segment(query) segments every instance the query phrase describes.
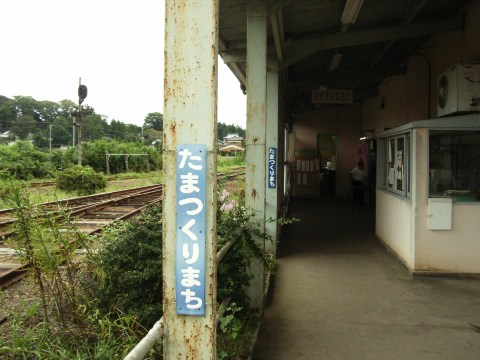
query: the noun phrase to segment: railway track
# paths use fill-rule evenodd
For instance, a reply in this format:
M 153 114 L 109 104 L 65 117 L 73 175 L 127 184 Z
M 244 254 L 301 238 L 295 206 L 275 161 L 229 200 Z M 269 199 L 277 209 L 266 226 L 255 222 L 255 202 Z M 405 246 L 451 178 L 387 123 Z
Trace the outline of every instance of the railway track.
M 107 226 L 116 221 L 129 219 L 143 211 L 147 207 L 162 200 L 163 185 L 153 185 L 143 187 L 69 199 L 53 202 L 39 204 L 40 212 L 61 218 L 60 209 L 68 214 L 75 223 L 77 228 L 83 233 L 90 235 L 99 233 Z M 6 288 L 27 275 L 27 266 L 21 264 L 5 263 L 0 263 L 0 289 Z M 11 209 L 0 211 L 0 235 L 4 239 L 15 235 L 12 225 L 15 221 L 15 212 Z M 230 180 L 245 174 L 245 169 L 239 169 L 228 173 L 218 175 L 219 179 L 225 178 Z M 11 253 L 11 249 L 7 248 L 0 239 L 0 253 Z
M 90 207 L 96 204 L 101 204 L 108 200 L 113 201 L 122 199 L 126 196 L 145 193 L 153 189 L 157 189 L 162 187 L 162 185 L 150 185 L 147 186 L 131 189 L 91 195 L 44 203 L 37 205 L 37 213 L 54 216 L 59 213 L 60 208 L 61 209 L 66 212 L 70 212 L 74 213 Z M 10 226 L 16 221 L 14 209 L 6 209 L 4 210 L 0 210 L 0 237 L 10 237 L 13 233 Z

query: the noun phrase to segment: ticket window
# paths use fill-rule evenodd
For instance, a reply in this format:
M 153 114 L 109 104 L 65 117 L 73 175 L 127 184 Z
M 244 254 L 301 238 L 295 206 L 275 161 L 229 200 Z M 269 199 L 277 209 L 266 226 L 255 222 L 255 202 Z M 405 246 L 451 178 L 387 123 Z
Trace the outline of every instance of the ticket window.
M 462 130 L 429 130 L 429 197 L 451 197 L 454 201 L 461 202 L 473 202 L 480 201 L 480 131 Z

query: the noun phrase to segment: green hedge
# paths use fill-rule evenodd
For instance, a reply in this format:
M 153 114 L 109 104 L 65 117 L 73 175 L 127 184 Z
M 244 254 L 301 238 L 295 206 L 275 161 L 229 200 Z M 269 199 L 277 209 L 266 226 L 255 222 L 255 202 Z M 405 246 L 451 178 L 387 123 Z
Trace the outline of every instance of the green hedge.
M 63 171 L 57 173 L 56 184 L 57 189 L 69 192 L 74 192 L 79 195 L 89 195 L 99 191 L 105 190 L 107 182 L 104 174 L 95 172 L 95 170 L 88 166 L 75 165 Z
M 28 142 L 18 142 L 11 146 L 0 145 L 0 176 L 4 178 L 13 177 L 19 180 L 29 180 L 33 178 L 40 178 L 53 177 L 55 172 L 55 166 L 50 160 L 50 156 L 46 153 L 40 151 Z

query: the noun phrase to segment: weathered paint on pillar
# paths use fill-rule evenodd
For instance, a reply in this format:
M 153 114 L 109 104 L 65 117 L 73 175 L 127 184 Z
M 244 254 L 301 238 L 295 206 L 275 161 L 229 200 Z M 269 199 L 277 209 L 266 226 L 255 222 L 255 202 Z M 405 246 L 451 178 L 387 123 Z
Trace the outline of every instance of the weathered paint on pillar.
M 164 140 L 163 144 L 164 158 L 163 237 L 163 300 L 165 333 L 164 338 L 164 359 L 216 359 L 216 328 L 215 324 L 216 292 L 216 145 L 217 72 L 218 0 L 192 0 L 187 2 L 174 0 L 166 0 L 164 106 Z M 206 227 L 205 292 L 206 316 L 177 315 L 175 298 L 176 218 L 176 179 L 177 175 L 176 160 L 176 148 L 178 144 L 205 144 L 207 150 L 206 169 Z
M 246 140 L 246 186 L 245 197 L 246 207 L 256 210 L 256 216 L 262 225 L 259 231 L 264 232 L 265 200 L 266 168 L 266 141 L 265 137 L 266 127 L 266 95 L 267 91 L 266 78 L 267 46 L 267 8 L 265 2 L 250 0 L 248 4 L 247 27 L 247 117 Z M 252 307 L 259 307 L 263 293 L 264 275 L 263 263 L 257 259 L 252 259 L 249 270 L 253 277 L 247 292 Z M 257 238 L 259 247 L 264 248 L 264 239 Z
M 266 196 L 265 219 L 278 219 L 278 202 L 279 184 L 281 184 L 279 178 L 283 172 L 283 168 L 279 161 L 281 150 L 279 149 L 278 132 L 279 127 L 278 106 L 279 87 L 278 82 L 279 78 L 277 70 L 267 70 L 267 112 L 266 135 L 266 140 L 267 158 L 269 158 L 269 149 L 276 148 L 276 165 L 275 163 L 276 171 L 275 188 L 268 187 L 269 180 L 266 185 Z M 277 222 L 265 222 L 265 233 L 273 238 L 273 242 L 267 242 L 265 245 L 267 251 L 276 257 L 277 226 Z

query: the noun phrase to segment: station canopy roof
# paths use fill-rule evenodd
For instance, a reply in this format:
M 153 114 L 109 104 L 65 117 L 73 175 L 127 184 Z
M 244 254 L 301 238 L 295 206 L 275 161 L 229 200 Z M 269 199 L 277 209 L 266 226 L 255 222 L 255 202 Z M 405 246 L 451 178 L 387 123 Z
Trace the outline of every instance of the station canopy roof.
M 406 73 L 406 60 L 414 54 L 422 51 L 428 39 L 435 34 L 464 28 L 464 9 L 469 0 L 283 0 L 268 0 L 269 7 L 268 28 L 268 54 L 279 59 L 282 86 L 286 94 L 290 113 L 309 111 L 320 106 L 311 102 L 313 88 L 351 90 L 354 103 L 377 95 L 378 85 L 387 77 Z M 247 0 L 220 0 L 219 37 L 219 53 L 241 83 L 245 85 L 246 69 Z
M 245 151 L 245 149 L 239 146 L 232 144 L 225 146 L 219 149 L 220 152 L 236 152 L 236 151 L 240 152 Z

